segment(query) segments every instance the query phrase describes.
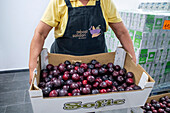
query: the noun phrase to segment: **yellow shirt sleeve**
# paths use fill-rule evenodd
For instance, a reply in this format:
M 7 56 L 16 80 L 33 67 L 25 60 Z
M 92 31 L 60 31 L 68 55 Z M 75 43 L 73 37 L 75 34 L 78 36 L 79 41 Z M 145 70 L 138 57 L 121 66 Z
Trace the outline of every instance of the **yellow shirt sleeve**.
M 110 23 L 117 23 L 122 21 L 121 17 L 120 17 L 119 13 L 116 8 L 115 3 L 114 5 L 113 0 L 106 0 L 109 2 L 106 2 L 107 4 L 106 12 L 109 24 Z
M 45 11 L 45 14 L 44 12 L 42 19 L 41 17 L 41 21 L 42 21 L 52 27 L 56 27 L 60 21 L 60 19 L 58 7 L 57 0 L 50 0 L 50 1 Z

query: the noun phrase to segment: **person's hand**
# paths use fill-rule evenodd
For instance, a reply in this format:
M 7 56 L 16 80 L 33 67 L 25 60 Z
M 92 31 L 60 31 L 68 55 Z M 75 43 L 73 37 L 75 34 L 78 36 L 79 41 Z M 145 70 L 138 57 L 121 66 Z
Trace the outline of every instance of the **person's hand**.
M 33 78 L 33 70 L 30 69 L 30 72 L 29 81 L 30 86 Z
M 135 64 L 136 64 L 136 57 L 134 56 L 132 56 L 132 59 Z

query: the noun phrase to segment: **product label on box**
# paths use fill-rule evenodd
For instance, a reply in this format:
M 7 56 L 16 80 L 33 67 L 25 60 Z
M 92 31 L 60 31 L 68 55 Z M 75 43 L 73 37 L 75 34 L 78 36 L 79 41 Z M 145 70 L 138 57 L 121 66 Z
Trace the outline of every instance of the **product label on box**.
M 155 22 L 154 30 L 155 29 L 156 30 L 160 30 L 162 28 L 163 18 L 157 18 Z
M 170 30 L 170 20 L 164 20 L 164 22 L 163 29 L 166 30 Z
M 115 100 L 111 99 L 105 100 L 106 99 L 102 100 L 99 100 L 95 102 L 87 103 L 82 104 L 82 102 L 73 102 L 65 103 L 63 109 L 66 110 L 73 110 L 81 108 L 90 108 L 94 107 L 96 109 L 107 106 L 117 105 L 121 105 L 125 103 L 125 99 L 119 99 Z
M 145 31 L 153 32 L 152 31 L 153 28 L 155 15 L 147 15 L 146 22 Z
M 147 57 L 148 49 L 141 49 L 141 51 L 139 59 L 139 64 L 145 64 L 146 62 Z
M 140 48 L 142 37 L 142 32 L 138 31 L 136 31 L 134 43 L 134 47 L 139 48 Z

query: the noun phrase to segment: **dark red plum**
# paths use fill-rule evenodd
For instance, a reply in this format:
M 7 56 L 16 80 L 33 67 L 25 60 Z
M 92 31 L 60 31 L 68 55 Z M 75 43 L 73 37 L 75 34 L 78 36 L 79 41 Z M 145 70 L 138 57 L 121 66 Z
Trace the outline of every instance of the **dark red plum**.
M 56 90 L 52 90 L 49 95 L 49 97 L 57 97 L 58 96 L 58 92 Z
M 79 88 L 79 85 L 78 84 L 73 82 L 70 86 L 71 89 L 75 89 Z
M 67 71 L 68 70 L 74 69 L 75 66 L 71 64 L 72 65 L 68 65 L 67 67 Z
M 53 67 L 53 70 L 58 70 L 58 66 L 57 65 Z
M 62 88 L 59 92 L 59 96 L 67 96 L 68 94 L 67 90 L 63 89 Z
M 118 86 L 117 89 L 119 91 L 124 91 L 125 90 L 122 86 Z
M 73 69 L 71 69 L 69 73 L 72 75 L 77 73 L 77 71 Z
M 76 66 L 73 68 L 77 71 L 79 67 L 77 66 Z
M 124 70 L 122 68 L 119 72 L 119 75 L 124 76 L 125 74 Z
M 112 92 L 117 92 L 118 91 L 116 87 L 114 85 L 112 88 Z
M 38 87 L 42 89 L 43 88 L 45 87 L 46 83 L 44 82 L 40 82 L 38 86 Z
M 56 80 L 53 81 L 53 84 L 54 88 L 57 88 L 61 86 L 61 80 L 56 79 Z
M 69 90 L 70 86 L 69 85 L 65 85 L 64 84 L 63 89 L 68 90 Z
M 72 94 L 76 93 L 80 93 L 80 90 L 78 89 L 74 89 L 72 92 Z
M 101 68 L 98 70 L 99 74 L 106 74 L 107 70 L 108 69 L 102 68 Z
M 102 89 L 101 88 L 100 93 L 107 93 L 107 90 L 106 89 Z
M 135 90 L 140 90 L 141 88 L 141 87 L 136 85 L 132 88 Z
M 58 70 L 53 70 L 53 76 L 56 77 L 60 74 L 60 71 Z
M 42 88 L 43 95 L 44 97 L 48 97 L 50 92 L 51 92 L 51 88 L 47 87 L 46 86 L 43 90 Z
M 48 87 L 52 89 L 53 87 L 53 82 L 50 81 L 46 83 L 45 87 Z
M 73 82 L 74 81 L 70 79 L 66 81 L 67 86 L 68 85 L 71 85 Z
M 68 96 L 73 96 L 72 93 L 68 93 Z
M 67 60 L 63 63 L 66 65 L 70 65 L 71 63 L 71 62 Z
M 99 84 L 100 88 L 107 88 L 107 83 L 103 81 L 104 82 L 102 82 Z
M 128 87 L 124 90 L 126 91 L 130 91 L 134 89 L 132 87 Z
M 98 63 L 98 61 L 94 59 L 92 61 L 91 59 L 91 64 L 96 65 L 94 64 Z
M 93 89 L 92 92 L 92 94 L 98 94 L 99 92 L 99 90 L 97 89 Z
M 84 72 L 84 68 L 78 68 L 77 72 L 80 74 L 83 74 Z
M 82 94 L 79 93 L 73 93 L 73 96 L 78 96 Z
M 127 78 L 126 81 L 127 84 L 130 85 L 134 84 L 134 82 L 133 78 Z
M 128 72 L 126 75 L 127 78 L 133 78 L 134 76 L 135 75 L 131 72 Z
M 95 76 L 99 75 L 98 74 L 98 70 L 96 69 L 92 69 L 92 74 Z
M 92 89 L 92 85 L 88 84 L 87 85 L 86 83 L 85 88 L 89 88 Z
M 119 83 L 123 83 L 124 82 L 124 78 L 122 76 L 118 76 L 117 79 L 117 80 Z
M 65 80 L 65 81 L 69 79 L 70 75 L 68 74 L 64 74 L 63 76 L 63 80 Z
M 105 90 L 108 92 L 112 92 L 112 89 L 108 88 Z
M 82 69 L 83 67 L 85 71 L 86 70 L 88 66 L 87 65 L 86 63 L 82 63 L 80 66 Z
M 48 64 L 46 67 L 46 69 L 50 70 L 48 71 L 53 70 L 53 66 L 54 67 L 52 64 Z
M 73 65 L 80 67 L 81 63 L 79 62 L 77 62 Z
M 101 64 L 99 62 L 95 64 L 95 68 L 100 68 L 101 66 Z
M 108 80 L 105 80 L 105 81 L 107 85 L 107 86 L 111 87 L 113 85 L 112 81 Z
M 97 88 L 99 86 L 99 82 L 95 82 L 93 85 L 93 88 Z
M 84 72 L 83 75 L 84 77 L 88 77 L 90 74 L 90 72 Z
M 116 71 L 120 71 L 121 67 L 119 65 L 115 65 L 117 66 L 114 66 L 114 68 Z
M 109 68 L 114 68 L 114 67 L 113 63 L 108 63 L 107 66 Z
M 46 83 L 50 81 L 51 79 L 47 77 L 43 80 L 46 82 Z
M 114 71 L 112 74 L 113 78 L 117 78 L 119 76 L 119 72 L 118 71 Z
M 109 68 L 108 71 L 109 73 L 113 73 L 114 69 L 113 68 Z
M 102 81 L 103 80 L 99 77 L 97 77 L 95 81 L 101 83 Z
M 73 74 L 72 76 L 72 80 L 75 81 L 81 80 L 80 79 L 80 78 L 79 74 Z
M 118 85 L 119 84 L 115 81 L 112 83 L 114 84 L 112 85 L 117 87 Z
M 66 71 L 65 64 L 60 64 L 59 67 L 59 71 L 62 72 Z
M 90 94 L 91 91 L 90 88 L 83 88 L 82 91 L 83 94 Z
M 88 83 L 87 80 L 83 80 L 82 83 L 84 85 L 86 85 Z
M 94 65 L 90 63 L 88 64 L 87 65 L 89 69 L 94 69 Z
M 90 76 L 87 77 L 87 81 L 91 83 L 93 83 L 95 81 L 95 77 L 90 75 Z

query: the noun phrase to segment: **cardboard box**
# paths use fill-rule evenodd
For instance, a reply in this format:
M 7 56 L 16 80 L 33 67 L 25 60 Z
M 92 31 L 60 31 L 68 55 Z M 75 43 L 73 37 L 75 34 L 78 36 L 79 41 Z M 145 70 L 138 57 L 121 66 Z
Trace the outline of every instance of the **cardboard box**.
M 130 55 L 126 53 L 125 61 L 123 62 L 124 64 L 124 68 L 126 68 L 128 72 L 130 71 L 134 73 L 135 77 L 135 83 L 142 87 L 142 89 L 140 90 L 132 91 L 114 92 L 103 94 L 89 95 L 68 97 L 68 96 L 64 97 L 46 98 L 43 97 L 42 90 L 37 87 L 37 85 L 39 82 L 40 76 L 41 64 L 40 60 L 39 60 L 37 68 L 37 74 L 34 74 L 34 78 L 31 86 L 30 87 L 29 92 L 33 109 L 34 113 L 56 113 L 56 111 L 59 113 L 84 113 L 89 112 L 104 111 L 117 109 L 121 109 L 140 106 L 144 105 L 144 104 L 152 89 L 155 81 L 151 78 L 151 77 L 140 65 L 136 65 L 132 60 L 131 56 Z M 45 62 L 49 62 L 50 64 L 57 65 L 64 62 L 66 60 L 68 60 L 72 62 L 78 61 L 87 63 L 91 61 L 92 59 L 96 59 L 98 61 L 102 64 L 112 62 L 114 62 L 115 56 L 115 52 L 110 52 L 112 53 L 105 53 L 92 55 L 82 56 L 76 56 L 60 54 L 53 54 L 49 53 L 44 57 L 44 61 L 41 58 L 41 61 Z
M 170 98 L 170 93 L 167 93 L 163 94 L 152 96 L 147 99 L 146 103 L 150 103 L 152 99 L 153 101 L 153 99 L 159 101 L 160 98 L 165 96 L 169 96 Z M 139 107 L 137 108 L 131 108 L 131 110 L 132 112 L 130 113 L 143 113 L 143 109 Z

